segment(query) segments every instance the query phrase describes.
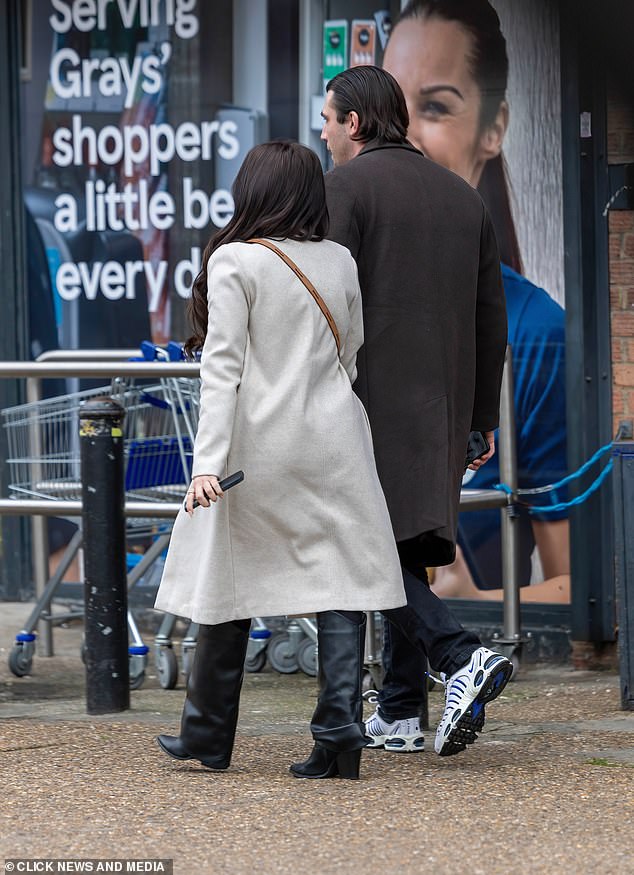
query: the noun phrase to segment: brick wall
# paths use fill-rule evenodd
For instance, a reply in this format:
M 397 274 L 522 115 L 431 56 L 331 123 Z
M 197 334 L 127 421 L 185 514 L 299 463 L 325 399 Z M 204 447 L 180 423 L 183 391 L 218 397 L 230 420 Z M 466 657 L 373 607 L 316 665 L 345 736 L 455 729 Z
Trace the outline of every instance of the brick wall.
M 609 214 L 609 253 L 613 386 L 613 434 L 615 434 L 620 420 L 634 420 L 634 211 L 611 210 Z M 634 163 L 634 111 L 630 103 L 613 91 L 608 96 L 608 164 Z

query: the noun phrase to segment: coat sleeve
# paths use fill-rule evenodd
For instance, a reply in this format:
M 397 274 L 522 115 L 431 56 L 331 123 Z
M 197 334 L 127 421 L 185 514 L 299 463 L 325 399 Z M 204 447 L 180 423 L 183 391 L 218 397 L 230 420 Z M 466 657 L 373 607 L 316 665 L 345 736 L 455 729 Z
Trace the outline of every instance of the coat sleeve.
M 497 428 L 499 421 L 499 407 L 501 383 L 507 339 L 507 323 L 505 298 L 501 275 L 499 252 L 492 224 L 484 206 L 480 245 L 480 257 L 476 309 L 476 354 L 475 393 L 471 429 L 486 432 Z
M 210 258 L 207 271 L 208 291 L 208 328 L 201 358 L 201 387 L 199 423 L 195 441 L 192 475 L 209 474 L 221 477 L 225 474 L 233 427 L 238 390 L 241 382 L 248 333 L 249 303 L 248 284 L 233 247 L 221 246 Z
M 330 221 L 328 238 L 346 247 L 356 260 L 359 254 L 362 233 L 360 211 L 358 200 L 355 194 L 346 183 L 341 174 L 334 170 L 325 175 L 326 198 Z
M 353 385 L 357 375 L 356 361 L 358 352 L 364 341 L 361 291 L 359 286 L 356 263 L 351 257 L 351 287 L 348 297 L 348 306 L 350 321 L 349 328 L 344 341 L 340 359 Z

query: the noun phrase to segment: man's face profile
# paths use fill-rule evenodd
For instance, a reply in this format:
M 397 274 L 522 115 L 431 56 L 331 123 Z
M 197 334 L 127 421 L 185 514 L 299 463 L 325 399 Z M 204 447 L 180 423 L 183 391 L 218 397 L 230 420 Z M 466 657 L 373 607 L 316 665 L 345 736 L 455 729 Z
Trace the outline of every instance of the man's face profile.
M 321 115 L 324 121 L 321 136 L 331 154 L 335 166 L 344 164 L 356 155 L 362 146 L 356 141 L 350 138 L 355 129 L 355 124 L 351 117 L 356 114 L 350 113 L 343 123 L 337 122 L 337 112 L 332 100 L 334 92 L 328 91 Z

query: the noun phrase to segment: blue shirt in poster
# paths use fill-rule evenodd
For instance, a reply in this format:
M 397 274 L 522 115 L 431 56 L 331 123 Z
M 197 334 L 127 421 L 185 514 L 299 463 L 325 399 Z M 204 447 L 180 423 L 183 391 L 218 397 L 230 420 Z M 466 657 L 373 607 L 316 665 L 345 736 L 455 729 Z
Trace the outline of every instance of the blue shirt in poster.
M 512 348 L 519 488 L 533 488 L 556 482 L 567 475 L 565 388 L 565 312 L 545 291 L 502 264 L 502 275 L 506 298 L 508 322 L 508 341 Z M 458 540 L 476 585 L 481 589 L 497 589 L 502 587 L 500 524 L 500 510 L 467 511 L 460 514 Z M 520 531 L 520 585 L 529 585 L 531 572 L 531 554 L 535 545 L 530 518 L 550 521 L 567 518 L 567 512 L 536 514 L 521 506 L 518 526 Z M 500 481 L 497 451 L 493 458 L 465 483 L 465 488 L 491 488 Z M 533 504 L 548 505 L 551 493 L 535 497 Z M 554 500 L 565 501 L 564 490 L 559 490 Z

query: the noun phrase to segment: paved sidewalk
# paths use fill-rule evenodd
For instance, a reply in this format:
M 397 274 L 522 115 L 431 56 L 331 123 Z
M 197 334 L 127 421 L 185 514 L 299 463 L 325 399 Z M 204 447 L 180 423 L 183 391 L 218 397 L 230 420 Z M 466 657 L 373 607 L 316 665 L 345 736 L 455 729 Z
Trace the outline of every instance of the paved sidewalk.
M 0 778 L 3 790 L 0 812 L 0 858 L 173 858 L 175 875 L 187 873 L 341 873 L 380 872 L 491 875 L 517 870 L 527 873 L 630 875 L 634 870 L 634 714 L 620 711 L 618 679 L 614 674 L 579 672 L 550 666 L 526 669 L 487 710 L 488 720 L 480 740 L 464 754 L 442 759 L 433 753 L 433 732 L 426 733 L 426 752 L 409 755 L 366 750 L 362 763 L 362 781 L 301 781 L 290 777 L 287 766 L 312 748 L 307 725 L 315 701 L 316 681 L 303 675 L 280 676 L 268 670 L 246 677 L 234 761 L 227 773 L 214 773 L 199 766 L 172 762 L 159 752 L 153 737 L 160 731 L 176 731 L 184 693 L 182 683 L 173 692 L 160 689 L 151 661 L 144 688 L 132 693 L 132 709 L 124 714 L 93 718 L 85 714 L 83 667 L 79 658 L 81 623 L 55 630 L 56 657 L 35 657 L 32 677 L 17 679 L 7 670 L 8 649 L 30 606 L 0 603 Z M 430 694 L 430 713 L 434 728 L 442 710 L 442 694 Z

